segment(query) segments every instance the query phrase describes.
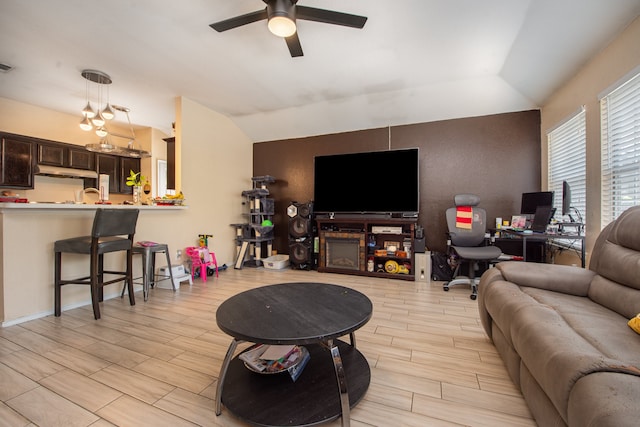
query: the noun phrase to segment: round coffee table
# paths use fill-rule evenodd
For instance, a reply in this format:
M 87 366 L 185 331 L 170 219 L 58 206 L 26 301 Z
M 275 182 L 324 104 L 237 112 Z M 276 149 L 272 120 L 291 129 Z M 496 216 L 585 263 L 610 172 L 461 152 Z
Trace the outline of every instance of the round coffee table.
M 349 408 L 356 405 L 367 391 L 370 381 L 370 368 L 364 356 L 356 349 L 354 332 L 368 322 L 372 314 L 372 302 L 363 294 L 347 287 L 321 283 L 284 283 L 256 288 L 238 294 L 224 301 L 217 310 L 216 318 L 219 328 L 233 338 L 221 367 L 216 394 L 216 415 L 221 414 L 221 403 L 234 415 L 254 425 L 267 426 L 285 425 L 292 426 L 312 425 L 342 417 L 342 426 L 349 426 Z M 311 358 L 295 383 L 288 374 L 261 374 L 249 370 L 239 358 L 234 356 L 238 343 L 245 341 L 275 345 L 293 344 L 306 346 Z M 350 336 L 350 344 L 336 339 L 346 335 Z

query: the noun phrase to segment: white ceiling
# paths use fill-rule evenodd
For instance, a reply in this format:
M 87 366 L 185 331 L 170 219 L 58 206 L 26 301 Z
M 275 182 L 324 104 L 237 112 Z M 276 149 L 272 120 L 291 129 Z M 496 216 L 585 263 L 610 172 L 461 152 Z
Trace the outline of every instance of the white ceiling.
M 218 34 L 208 24 L 264 8 L 262 0 L 1 0 L 0 5 L 0 62 L 16 67 L 8 73 L 0 73 L 0 96 L 77 115 L 85 103 L 85 81 L 79 73 L 84 69 L 99 69 L 112 77 L 109 94 L 112 103 L 129 107 L 134 124 L 155 127 L 169 134 L 175 115 L 175 98 L 181 95 L 230 117 L 254 142 L 539 108 L 551 94 L 640 14 L 640 0 L 298 0 L 302 5 L 368 16 L 368 21 L 362 30 L 298 20 L 298 31 L 305 56 L 291 59 L 284 41 L 270 34 L 264 20 Z

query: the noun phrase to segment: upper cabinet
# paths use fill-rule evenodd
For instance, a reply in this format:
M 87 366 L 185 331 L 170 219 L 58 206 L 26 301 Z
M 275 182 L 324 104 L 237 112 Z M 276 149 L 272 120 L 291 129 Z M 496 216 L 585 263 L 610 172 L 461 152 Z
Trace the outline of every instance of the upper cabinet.
M 110 193 L 119 194 L 132 194 L 132 188 L 125 185 L 130 170 L 140 172 L 140 159 L 123 157 L 107 154 L 98 154 L 88 151 L 82 146 L 52 141 L 36 138 L 0 132 L 0 188 L 34 189 L 34 166 L 38 164 L 52 166 L 96 171 L 100 174 L 107 174 L 110 178 L 109 189 Z M 93 188 L 96 184 L 96 179 L 85 179 L 85 186 Z
M 133 188 L 126 185 L 126 180 L 129 175 L 131 170 L 135 172 L 140 172 L 141 167 L 139 158 L 134 158 L 120 157 L 107 154 L 96 154 L 97 170 L 98 174 L 104 174 L 109 175 L 109 193 L 120 194 L 133 194 Z
M 37 163 L 39 164 L 89 170 L 95 170 L 95 154 L 86 150 L 82 147 L 67 145 L 60 143 L 38 143 L 38 154 Z
M 163 140 L 167 142 L 167 186 L 166 184 L 167 189 L 175 189 L 176 185 L 175 184 L 176 157 L 175 152 L 175 137 L 170 137 Z
M 0 186 L 7 188 L 17 188 L 32 189 L 34 183 L 33 176 L 34 154 L 35 148 L 31 141 L 18 137 L 3 135 L 0 146 Z
M 125 194 L 133 194 L 133 187 L 126 185 L 126 181 L 128 176 L 130 175 L 130 171 L 141 172 L 141 162 L 139 158 L 134 158 L 120 157 L 119 181 L 120 193 Z M 144 185 L 144 181 L 142 184 Z

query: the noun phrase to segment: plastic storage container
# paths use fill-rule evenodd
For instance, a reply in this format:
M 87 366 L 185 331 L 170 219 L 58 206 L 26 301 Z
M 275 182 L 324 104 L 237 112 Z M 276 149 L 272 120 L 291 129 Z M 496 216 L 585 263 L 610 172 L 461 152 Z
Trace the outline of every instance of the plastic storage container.
M 277 254 L 279 255 L 274 255 L 264 259 L 262 261 L 265 268 L 270 269 L 277 270 L 286 268 L 289 264 L 289 255 Z

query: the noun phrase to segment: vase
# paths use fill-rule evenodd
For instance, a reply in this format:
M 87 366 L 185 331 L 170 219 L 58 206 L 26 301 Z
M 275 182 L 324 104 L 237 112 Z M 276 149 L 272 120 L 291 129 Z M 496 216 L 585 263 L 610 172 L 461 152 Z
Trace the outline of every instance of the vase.
M 141 205 L 142 203 L 142 187 L 140 186 L 133 186 L 133 201 L 135 205 Z

